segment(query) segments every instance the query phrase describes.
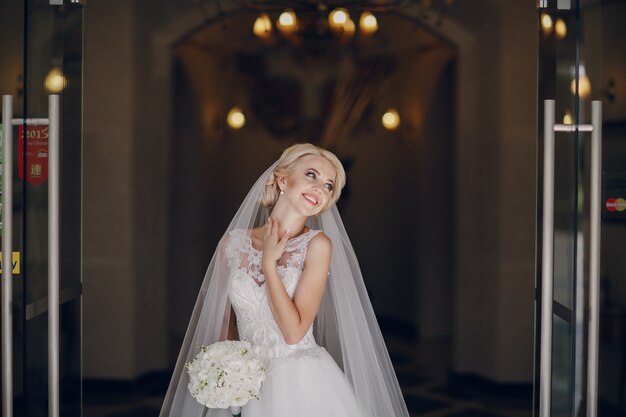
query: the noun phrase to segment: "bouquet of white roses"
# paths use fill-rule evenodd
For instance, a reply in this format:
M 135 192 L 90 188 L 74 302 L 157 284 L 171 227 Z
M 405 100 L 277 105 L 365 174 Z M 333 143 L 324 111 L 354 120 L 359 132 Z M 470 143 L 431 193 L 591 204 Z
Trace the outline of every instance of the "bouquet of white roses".
M 188 389 L 194 398 L 201 404 L 207 407 L 225 409 L 230 407 L 233 415 L 238 415 L 241 406 L 245 405 L 251 398 L 258 398 L 259 391 L 265 378 L 265 370 L 262 362 L 253 352 L 249 343 L 245 341 L 225 341 L 215 343 L 209 346 L 199 346 L 200 351 L 192 361 L 184 364 L 190 377 Z

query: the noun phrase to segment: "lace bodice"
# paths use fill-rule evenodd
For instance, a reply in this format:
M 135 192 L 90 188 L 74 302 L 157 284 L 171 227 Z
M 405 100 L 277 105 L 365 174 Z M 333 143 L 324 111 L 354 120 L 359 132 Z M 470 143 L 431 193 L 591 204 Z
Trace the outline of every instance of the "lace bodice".
M 305 354 L 317 346 L 312 333 L 312 326 L 301 341 L 293 345 L 287 345 L 269 307 L 265 285 L 265 281 L 261 268 L 261 261 L 262 251 L 254 249 L 248 230 L 234 230 L 229 233 L 229 241 L 226 247 L 226 253 L 231 271 L 231 283 L 229 297 L 237 318 L 237 325 L 240 340 L 248 340 L 257 354 L 263 359 L 279 358 L 299 354 Z M 304 262 L 309 242 L 320 230 L 310 230 L 298 236 L 287 241 L 284 255 L 278 262 L 277 270 L 288 294 L 293 299 L 294 294 L 304 266 Z

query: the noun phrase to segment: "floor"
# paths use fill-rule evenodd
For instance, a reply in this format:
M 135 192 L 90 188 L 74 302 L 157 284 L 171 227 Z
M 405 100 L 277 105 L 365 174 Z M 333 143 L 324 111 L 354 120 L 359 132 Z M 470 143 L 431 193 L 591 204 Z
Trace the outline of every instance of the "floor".
M 532 388 L 530 384 L 518 386 L 500 386 L 474 378 L 449 375 L 446 371 L 450 348 L 445 344 L 418 345 L 403 338 L 385 333 L 391 357 L 411 416 L 430 417 L 530 417 L 532 413 Z M 169 382 L 169 375 L 153 374 L 145 377 L 133 384 L 85 381 L 84 417 L 158 417 L 163 397 Z

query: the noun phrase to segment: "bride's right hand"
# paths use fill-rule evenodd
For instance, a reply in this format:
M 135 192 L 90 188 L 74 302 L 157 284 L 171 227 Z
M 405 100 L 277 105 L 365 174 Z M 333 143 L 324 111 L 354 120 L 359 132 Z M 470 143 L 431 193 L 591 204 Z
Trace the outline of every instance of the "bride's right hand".
M 289 237 L 289 231 L 288 229 L 284 231 L 281 238 L 279 238 L 279 223 L 277 219 L 273 219 L 270 217 L 266 223 L 263 241 L 262 262 L 262 268 L 271 266 L 275 266 L 276 262 L 281 258 L 285 250 L 286 244 Z

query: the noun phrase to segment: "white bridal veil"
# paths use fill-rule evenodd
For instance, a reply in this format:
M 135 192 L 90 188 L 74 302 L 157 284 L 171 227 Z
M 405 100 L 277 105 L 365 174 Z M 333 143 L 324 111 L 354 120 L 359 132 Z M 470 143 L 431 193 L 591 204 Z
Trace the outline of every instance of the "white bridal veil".
M 408 412 L 368 296 L 354 251 L 335 205 L 330 209 L 316 217 L 310 218 L 307 224 L 311 229 L 321 229 L 331 239 L 333 246 L 328 284 L 316 319 L 313 325 L 316 341 L 328 351 L 343 370 L 354 389 L 358 401 L 364 411 L 371 417 L 408 417 Z M 231 272 L 225 252 L 226 242 L 222 239 L 211 260 L 202 284 L 159 417 L 223 417 L 231 415 L 225 410 L 207 409 L 196 401 L 187 390 L 189 378 L 184 366 L 185 362 L 191 361 L 197 352 L 197 345 L 208 345 L 226 338 L 231 309 L 228 297 Z M 224 236 L 234 229 L 248 230 L 266 223 L 269 211 L 259 203 L 266 182 L 274 165 L 261 175 L 250 191 L 228 227 Z

